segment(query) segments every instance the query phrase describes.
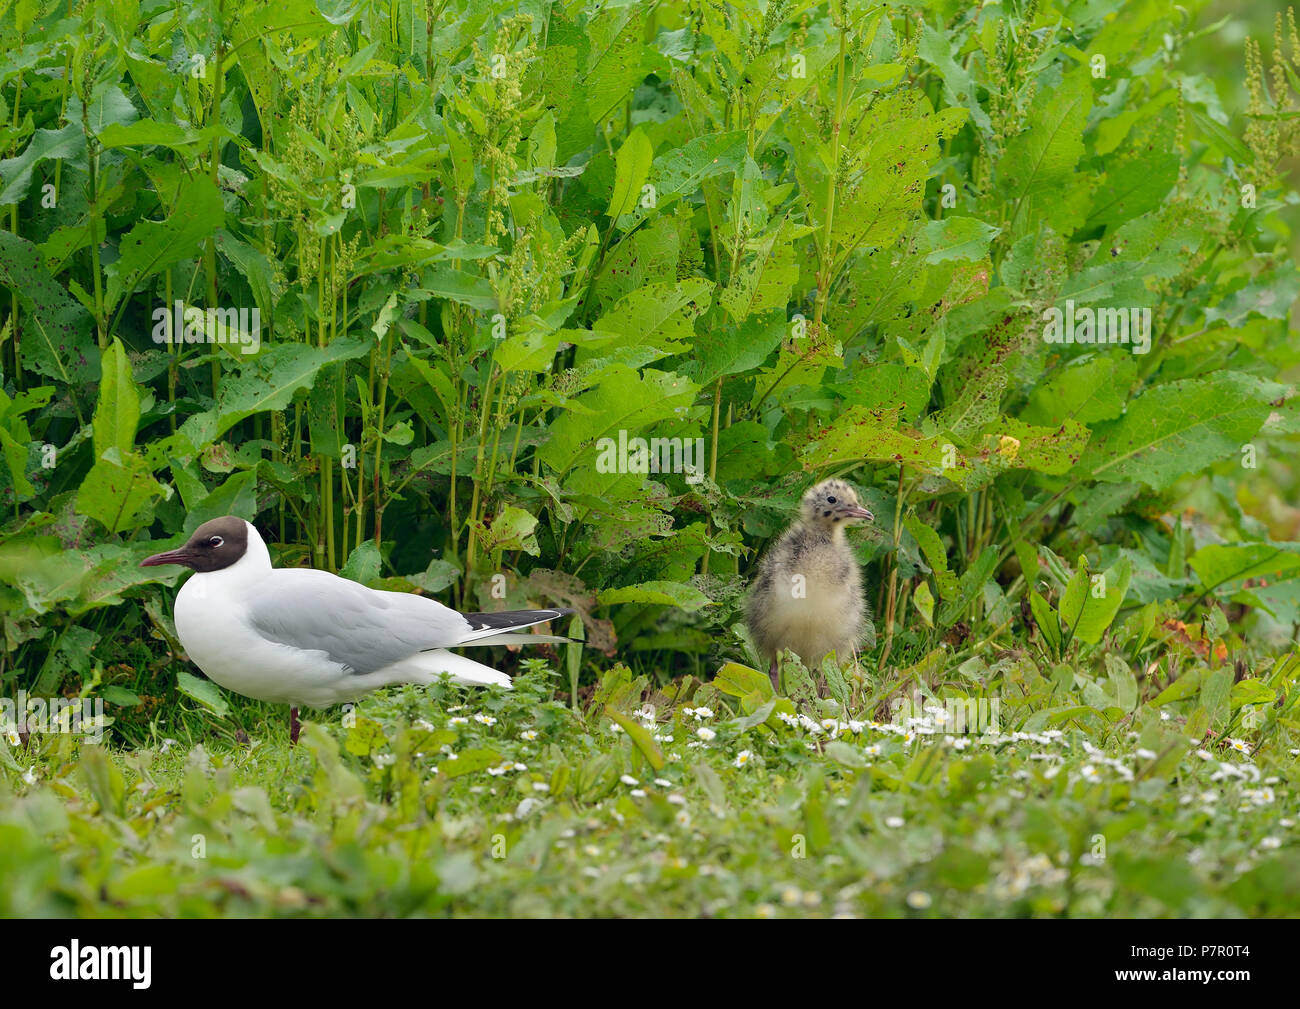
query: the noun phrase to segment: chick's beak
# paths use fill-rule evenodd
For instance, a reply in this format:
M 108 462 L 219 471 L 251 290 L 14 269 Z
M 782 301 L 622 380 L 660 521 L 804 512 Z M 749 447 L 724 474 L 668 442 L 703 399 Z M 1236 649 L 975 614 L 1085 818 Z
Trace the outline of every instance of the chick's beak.
M 841 517 L 859 519 L 870 521 L 874 520 L 874 516 L 872 512 L 866 508 L 859 505 L 846 506 L 839 507 L 837 512 Z

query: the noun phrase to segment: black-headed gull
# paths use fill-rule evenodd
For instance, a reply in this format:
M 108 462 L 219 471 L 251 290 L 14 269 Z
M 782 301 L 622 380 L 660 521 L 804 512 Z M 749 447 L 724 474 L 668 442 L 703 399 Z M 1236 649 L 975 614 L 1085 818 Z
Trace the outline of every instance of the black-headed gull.
M 792 650 L 815 674 L 825 656 L 834 651 L 843 662 L 855 651 L 865 629 L 867 603 L 863 597 L 861 570 L 843 532 L 850 522 L 874 519 L 872 512 L 861 506 L 853 488 L 842 480 L 832 479 L 819 483 L 804 494 L 798 518 L 765 556 L 747 603 L 747 625 L 756 648 L 770 664 L 769 671 L 775 688 L 780 691 L 777 654 L 783 647 Z
M 203 523 L 182 547 L 145 558 L 141 566 L 182 565 L 195 571 L 177 595 L 174 614 L 177 634 L 190 659 L 214 682 L 238 694 L 291 705 L 291 742 L 298 740 L 298 706 L 321 707 L 352 700 L 383 686 L 401 683 L 429 684 L 445 673 L 460 684 L 511 686 L 507 674 L 446 650 L 453 647 L 566 641 L 570 639 L 518 632 L 572 612 L 561 609 L 462 614 L 424 596 L 373 589 L 324 571 L 300 568 L 273 568 L 267 547 L 255 528 L 242 518 L 227 516 Z

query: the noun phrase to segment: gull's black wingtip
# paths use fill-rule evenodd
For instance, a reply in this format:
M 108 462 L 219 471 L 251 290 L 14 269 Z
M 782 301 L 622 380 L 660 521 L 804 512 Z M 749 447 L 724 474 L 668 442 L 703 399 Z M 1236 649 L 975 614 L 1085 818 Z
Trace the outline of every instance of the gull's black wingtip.
M 569 615 L 575 612 L 572 608 L 557 608 L 464 614 L 465 618 L 474 630 L 485 630 L 490 629 L 505 631 L 524 628 Z

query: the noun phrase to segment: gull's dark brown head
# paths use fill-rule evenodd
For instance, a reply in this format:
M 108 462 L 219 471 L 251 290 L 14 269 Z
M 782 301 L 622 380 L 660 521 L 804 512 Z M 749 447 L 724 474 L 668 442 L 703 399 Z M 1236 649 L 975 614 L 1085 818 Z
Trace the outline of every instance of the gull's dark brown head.
M 856 492 L 848 483 L 838 479 L 829 479 L 814 486 L 804 494 L 801 504 L 801 518 L 804 524 L 816 527 L 833 528 L 849 522 L 861 520 L 870 521 L 875 517 L 870 511 L 860 505 Z
M 211 572 L 226 568 L 240 560 L 245 554 L 248 543 L 248 527 L 243 519 L 233 516 L 224 516 L 201 524 L 181 548 L 153 555 L 141 561 L 141 566 L 182 565 L 199 572 Z

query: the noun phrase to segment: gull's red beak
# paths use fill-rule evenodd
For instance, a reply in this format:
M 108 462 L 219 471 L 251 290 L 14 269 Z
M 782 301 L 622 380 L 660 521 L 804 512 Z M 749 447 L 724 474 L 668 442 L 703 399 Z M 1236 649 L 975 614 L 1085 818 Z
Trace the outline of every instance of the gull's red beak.
M 188 565 L 191 558 L 190 552 L 183 547 L 177 549 L 152 555 L 146 558 L 141 562 L 140 566 L 158 566 L 175 564 L 180 565 Z
M 837 509 L 837 514 L 847 518 L 855 518 L 870 521 L 874 520 L 874 516 L 872 512 L 864 507 L 863 506 L 843 506 Z

